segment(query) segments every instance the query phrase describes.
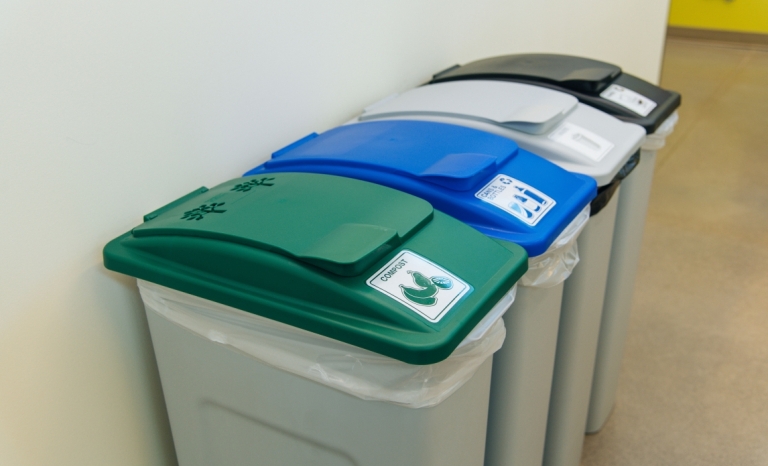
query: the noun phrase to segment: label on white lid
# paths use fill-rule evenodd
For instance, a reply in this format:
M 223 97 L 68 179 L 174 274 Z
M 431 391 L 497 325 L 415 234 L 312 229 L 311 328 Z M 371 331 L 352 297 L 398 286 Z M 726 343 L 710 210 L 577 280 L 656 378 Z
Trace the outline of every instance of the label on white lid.
M 648 115 L 657 105 L 657 103 L 646 97 L 634 91 L 619 85 L 613 84 L 599 95 L 603 98 L 618 104 L 644 117 Z
M 476 198 L 493 205 L 516 217 L 529 226 L 535 226 L 556 204 L 555 200 L 533 187 L 527 184 L 506 175 L 500 174 L 475 194 Z
M 602 160 L 610 151 L 614 147 L 613 143 L 598 135 L 586 129 L 572 123 L 566 122 L 555 129 L 547 138 L 568 147 L 596 162 Z
M 427 320 L 434 323 L 440 321 L 460 299 L 472 291 L 472 287 L 468 284 L 448 271 L 428 260 L 408 250 L 404 250 L 366 281 L 369 286 L 379 291 L 414 311 Z

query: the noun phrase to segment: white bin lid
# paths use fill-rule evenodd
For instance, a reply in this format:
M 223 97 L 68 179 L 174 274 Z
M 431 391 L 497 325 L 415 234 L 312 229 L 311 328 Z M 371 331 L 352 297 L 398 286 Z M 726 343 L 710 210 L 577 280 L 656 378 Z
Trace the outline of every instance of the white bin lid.
M 547 159 L 567 170 L 593 177 L 600 187 L 610 183 L 632 154 L 638 150 L 645 137 L 645 130 L 637 125 L 623 122 L 614 117 L 580 103 L 570 95 L 554 90 L 512 82 L 478 80 L 474 81 L 455 81 L 422 86 L 368 107 L 360 117 L 360 121 L 379 119 L 413 119 L 437 121 L 471 127 L 513 139 L 524 149 Z
M 570 95 L 544 88 L 509 82 L 487 81 L 459 81 L 448 86 L 440 85 L 433 85 L 421 87 L 408 91 L 380 105 L 375 104 L 365 110 L 364 115 L 380 114 L 382 109 L 391 116 L 404 116 L 427 111 L 443 116 L 458 116 L 474 118 L 531 134 L 542 134 L 549 130 L 578 105 L 578 99 Z

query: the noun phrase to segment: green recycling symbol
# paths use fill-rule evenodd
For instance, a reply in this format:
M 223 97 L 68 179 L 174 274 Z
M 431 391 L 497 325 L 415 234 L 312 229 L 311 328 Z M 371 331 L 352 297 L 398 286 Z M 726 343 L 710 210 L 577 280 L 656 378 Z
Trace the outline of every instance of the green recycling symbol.
M 409 300 L 415 303 L 426 306 L 433 306 L 437 301 L 436 296 L 440 289 L 450 289 L 454 286 L 451 279 L 447 277 L 437 276 L 429 278 L 419 272 L 409 271 L 406 272 L 412 275 L 414 282 L 419 288 L 408 287 L 403 285 L 399 285 L 405 297 Z

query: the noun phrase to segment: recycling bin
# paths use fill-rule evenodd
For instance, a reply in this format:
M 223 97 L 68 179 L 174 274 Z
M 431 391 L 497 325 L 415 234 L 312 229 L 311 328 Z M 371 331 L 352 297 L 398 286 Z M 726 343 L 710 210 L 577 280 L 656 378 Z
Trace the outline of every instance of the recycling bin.
M 588 58 L 551 54 L 521 54 L 489 58 L 450 68 L 434 76 L 433 83 L 457 80 L 502 80 L 528 83 L 561 91 L 578 98 L 580 102 L 617 117 L 622 120 L 643 126 L 648 135 L 641 148 L 640 162 L 633 175 L 624 182 L 619 203 L 592 387 L 590 407 L 586 429 L 587 433 L 594 433 L 600 430 L 610 414 L 614 404 L 629 319 L 645 221 L 657 151 L 664 146 L 666 138 L 673 130 L 678 118 L 676 111 L 681 102 L 680 94 L 662 88 L 624 72 L 617 66 Z
M 283 173 L 236 179 L 209 189 L 202 188 L 146 216 L 144 223 L 110 242 L 103 251 L 106 268 L 138 278 L 145 305 L 180 466 L 223 464 L 230 465 L 483 465 L 492 355 L 501 345 L 506 334 L 501 316 L 513 299 L 514 285 L 527 270 L 527 253 L 514 243 L 493 240 L 436 209 L 422 199 L 375 184 L 335 176 L 300 173 Z
M 542 461 L 564 281 L 579 260 L 575 242 L 588 221 L 590 201 L 596 196 L 596 182 L 590 177 L 571 173 L 518 147 L 512 140 L 466 127 L 423 121 L 374 121 L 335 128 L 319 135 L 312 134 L 273 154 L 272 159 L 247 174 L 268 176 L 285 171 L 299 171 L 340 175 L 385 185 L 423 198 L 440 210 L 468 224 L 489 237 L 522 245 L 529 254 L 529 270 L 520 281 L 515 302 L 503 317 L 508 334 L 504 345 L 494 356 L 486 454 L 486 464 L 540 465 Z
M 621 184 L 638 163 L 640 147 L 646 135 L 643 128 L 635 124 L 623 122 L 603 112 L 578 102 L 575 97 L 558 91 L 521 83 L 486 80 L 462 80 L 425 85 L 368 107 L 357 120 L 361 122 L 388 119 L 426 120 L 463 125 L 513 139 L 521 147 L 547 159 L 567 170 L 594 178 L 598 186 L 598 195 L 592 202 L 591 219 L 577 241 L 581 263 L 565 283 L 550 405 L 544 459 L 544 465 L 577 465 L 580 458 L 589 406 L 589 401 L 618 204 L 621 198 Z

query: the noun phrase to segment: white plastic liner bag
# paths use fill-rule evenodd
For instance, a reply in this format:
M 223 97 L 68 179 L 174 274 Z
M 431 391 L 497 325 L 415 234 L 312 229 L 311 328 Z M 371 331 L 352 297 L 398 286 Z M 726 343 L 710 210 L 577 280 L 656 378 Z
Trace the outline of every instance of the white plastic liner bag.
M 502 346 L 506 333 L 502 317 L 514 301 L 516 285 L 505 295 L 447 359 L 431 365 L 412 365 L 345 343 L 260 316 L 148 282 L 139 280 L 138 285 L 148 313 L 154 312 L 190 331 L 213 342 L 233 348 L 265 364 L 339 390 L 365 400 L 378 400 L 412 408 L 432 407 L 446 399 L 472 377 L 479 366 Z
M 660 125 L 654 133 L 647 135 L 644 143 L 642 144 L 641 149 L 645 151 L 657 151 L 665 146 L 666 138 L 672 133 L 679 118 L 677 111 L 675 111 Z
M 529 269 L 519 282 L 522 286 L 542 288 L 547 288 L 555 286 L 566 280 L 579 262 L 579 256 L 577 244 L 577 239 L 589 220 L 590 214 L 590 205 L 588 204 L 561 233 L 543 254 L 533 257 L 529 257 L 528 263 Z

